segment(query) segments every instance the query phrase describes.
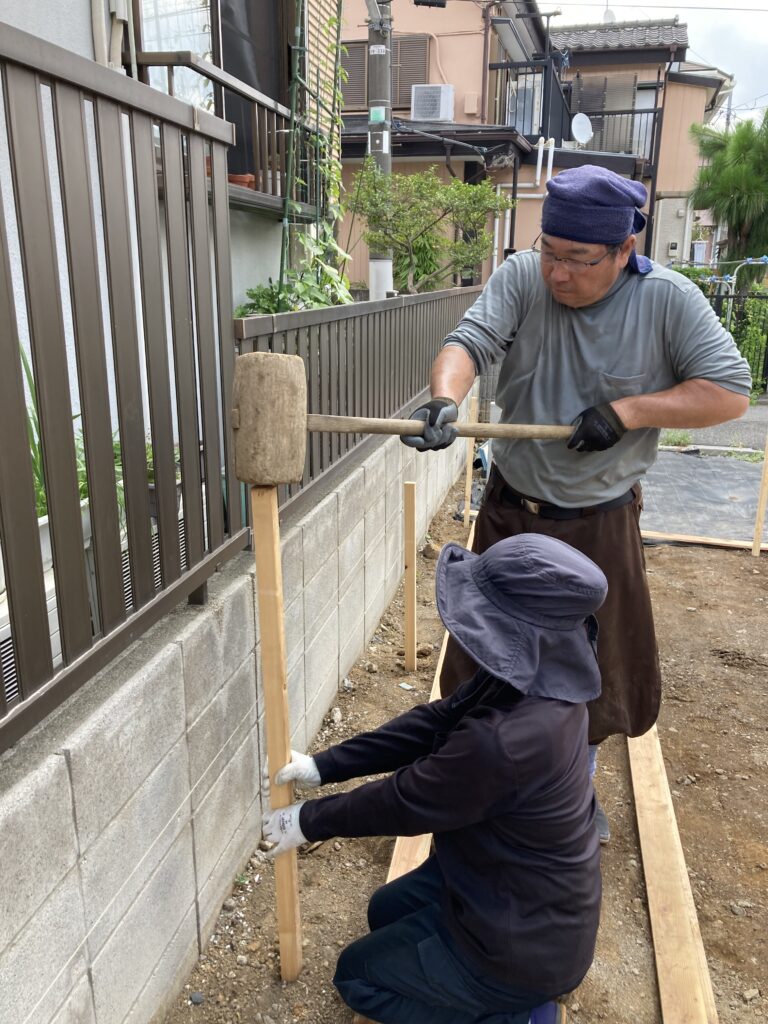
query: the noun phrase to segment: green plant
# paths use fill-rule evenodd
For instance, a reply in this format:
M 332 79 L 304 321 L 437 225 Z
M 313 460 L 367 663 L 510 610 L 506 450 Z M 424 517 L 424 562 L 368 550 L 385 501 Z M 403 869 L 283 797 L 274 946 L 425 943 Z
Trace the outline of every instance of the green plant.
M 710 125 L 694 124 L 690 132 L 698 148 L 702 162 L 690 198 L 692 208 L 711 210 L 717 222 L 727 227 L 727 257 L 729 261 L 762 254 L 768 251 L 768 109 L 760 121 L 746 120 L 737 124 L 732 130 L 720 131 Z M 762 279 L 766 267 L 760 265 L 741 272 L 739 279 L 746 289 L 749 281 Z
M 37 518 L 45 517 L 49 513 L 43 452 L 38 411 L 37 393 L 32 368 L 25 350 L 20 346 L 20 354 L 24 376 L 30 397 L 26 409 L 28 442 L 32 468 Z M 89 499 L 88 474 L 84 435 L 81 429 L 74 433 L 75 456 L 78 491 L 81 501 Z M 114 433 L 112 446 L 115 467 L 116 491 L 121 523 L 125 516 L 125 500 L 121 448 L 117 432 Z M 73 421 L 80 418 L 80 414 L 73 416 Z
M 371 159 L 367 159 L 358 173 L 350 192 L 349 209 L 366 220 L 365 242 L 373 249 L 380 251 L 391 250 L 401 290 L 411 293 L 426 291 L 439 286 L 456 274 L 472 274 L 492 251 L 493 241 L 487 227 L 489 216 L 505 211 L 514 204 L 506 197 L 498 196 L 488 180 L 473 185 L 454 179 L 442 181 L 434 167 L 421 173 L 384 175 Z
M 673 265 L 670 269 L 682 275 L 696 283 L 700 290 L 708 297 L 714 293 L 714 284 L 711 280 L 712 276 L 712 272 L 709 268 L 685 266 Z
M 659 443 L 663 445 L 684 447 L 690 445 L 692 441 L 692 436 L 690 432 L 682 429 L 671 429 L 663 431 Z

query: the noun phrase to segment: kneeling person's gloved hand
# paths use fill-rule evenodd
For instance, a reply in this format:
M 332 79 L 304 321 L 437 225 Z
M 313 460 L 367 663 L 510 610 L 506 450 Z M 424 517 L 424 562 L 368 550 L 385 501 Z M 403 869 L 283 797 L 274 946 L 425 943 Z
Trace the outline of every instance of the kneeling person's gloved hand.
M 604 451 L 616 444 L 628 430 L 610 404 L 606 403 L 595 407 L 590 407 L 582 411 L 573 422 L 574 430 L 567 443 L 567 448 L 582 452 Z
M 306 839 L 301 830 L 299 820 L 301 808 L 306 800 L 275 810 L 263 815 L 262 822 L 263 839 L 276 844 L 267 856 L 271 859 L 305 843 Z
M 321 778 L 314 758 L 308 755 L 291 749 L 291 758 L 290 762 L 281 767 L 275 774 L 275 785 L 281 785 L 294 781 L 303 787 L 312 788 L 321 785 Z M 262 792 L 268 795 L 270 787 L 269 760 L 264 765 L 262 776 Z
M 458 410 L 455 402 L 447 398 L 438 397 L 419 407 L 411 414 L 410 419 L 423 421 L 425 425 L 423 436 L 419 435 L 409 435 L 401 436 L 401 440 L 405 445 L 415 448 L 420 451 L 444 449 L 452 443 L 457 435 L 456 429 L 452 424 L 458 419 Z

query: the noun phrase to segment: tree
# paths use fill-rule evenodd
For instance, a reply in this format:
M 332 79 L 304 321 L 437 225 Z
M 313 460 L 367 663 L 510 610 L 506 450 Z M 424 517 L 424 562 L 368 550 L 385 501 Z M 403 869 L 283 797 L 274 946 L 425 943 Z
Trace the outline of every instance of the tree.
M 700 156 L 707 162 L 699 169 L 695 184 L 689 198 L 694 209 L 710 209 L 719 223 L 727 227 L 727 259 L 734 261 L 768 252 L 768 109 L 761 122 L 743 121 L 731 131 L 721 131 L 705 125 L 692 125 L 691 134 L 697 143 Z
M 415 174 L 382 174 L 371 160 L 366 160 L 349 189 L 350 201 L 347 207 L 366 221 L 365 242 L 376 251 L 392 249 L 397 290 L 414 293 L 433 289 L 456 273 L 469 277 L 492 252 L 493 240 L 487 229 L 489 215 L 504 212 L 514 204 L 508 199 L 498 196 L 488 179 L 474 185 L 454 179 L 443 181 L 434 168 Z

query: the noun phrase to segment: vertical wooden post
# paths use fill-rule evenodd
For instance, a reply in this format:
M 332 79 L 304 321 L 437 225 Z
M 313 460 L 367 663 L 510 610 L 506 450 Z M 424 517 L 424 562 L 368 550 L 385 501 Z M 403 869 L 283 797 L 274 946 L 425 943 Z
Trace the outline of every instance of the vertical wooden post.
M 412 672 L 416 670 L 417 658 L 416 651 L 417 641 L 416 637 L 417 629 L 416 606 L 417 589 L 416 568 L 417 547 L 416 542 L 416 484 L 412 482 L 404 482 L 404 555 L 405 577 L 404 581 L 405 601 L 404 641 L 406 670 Z
M 290 742 L 281 560 L 277 494 L 276 487 L 251 487 L 251 518 L 257 578 L 267 750 L 271 773 L 290 761 Z M 276 906 L 282 980 L 296 981 L 302 967 L 302 944 L 298 889 L 297 851 L 295 849 L 278 856 L 275 861 Z M 272 808 L 284 807 L 294 801 L 292 784 L 277 786 L 271 779 L 270 798 Z
M 758 504 L 753 538 L 752 553 L 753 557 L 759 557 L 761 548 L 761 543 L 763 528 L 768 500 L 768 434 L 766 439 L 764 459 L 758 500 Z
M 469 528 L 470 520 L 472 487 L 473 475 L 474 447 L 474 438 L 470 437 L 466 438 L 467 454 L 465 489 L 464 518 L 464 526 Z M 478 400 L 475 395 L 470 399 L 469 422 L 476 422 L 477 418 L 478 404 Z

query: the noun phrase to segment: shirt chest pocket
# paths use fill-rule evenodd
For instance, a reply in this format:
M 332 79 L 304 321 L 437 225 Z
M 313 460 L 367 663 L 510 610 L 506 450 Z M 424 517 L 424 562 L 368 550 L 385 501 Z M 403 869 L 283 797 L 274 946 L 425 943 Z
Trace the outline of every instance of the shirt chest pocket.
M 602 401 L 609 401 L 622 397 L 643 394 L 649 390 L 649 374 L 645 373 L 624 377 L 600 372 L 599 377 L 601 397 Z

